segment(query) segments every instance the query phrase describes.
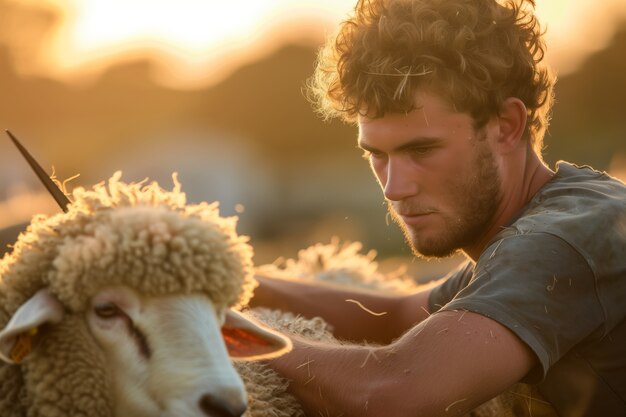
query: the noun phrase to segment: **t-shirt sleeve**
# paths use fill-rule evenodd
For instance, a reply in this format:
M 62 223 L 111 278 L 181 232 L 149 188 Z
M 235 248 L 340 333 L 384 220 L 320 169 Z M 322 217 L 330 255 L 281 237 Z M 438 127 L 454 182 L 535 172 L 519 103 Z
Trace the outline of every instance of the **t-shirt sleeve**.
M 532 383 L 543 378 L 550 367 L 572 348 L 602 326 L 605 314 L 598 299 L 594 276 L 587 262 L 574 248 L 558 237 L 545 233 L 529 233 L 504 238 L 495 242 L 485 250 L 475 266 L 469 281 L 441 310 L 466 310 L 486 316 L 507 327 L 533 350 L 540 362 L 540 369 L 533 370 L 526 380 Z
M 472 276 L 474 264 L 469 260 L 463 263 L 446 277 L 444 277 L 441 283 L 432 289 L 429 298 L 429 312 L 435 312 L 452 300 L 460 290 L 468 284 Z

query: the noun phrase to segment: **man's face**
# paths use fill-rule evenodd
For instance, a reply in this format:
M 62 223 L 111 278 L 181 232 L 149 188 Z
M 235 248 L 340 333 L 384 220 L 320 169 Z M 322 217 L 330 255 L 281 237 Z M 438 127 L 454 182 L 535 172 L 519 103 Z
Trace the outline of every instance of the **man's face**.
M 474 129 L 472 118 L 468 114 L 455 112 L 443 99 L 433 93 L 421 92 L 416 94 L 416 110 L 406 114 L 390 114 L 380 118 L 372 119 L 361 117 L 359 121 L 359 146 L 364 149 L 373 171 L 382 188 L 392 216 L 402 229 L 414 252 L 427 257 L 441 257 L 449 255 L 476 242 L 487 229 L 495 214 L 501 199 L 501 183 L 498 168 L 488 140 L 489 128 Z

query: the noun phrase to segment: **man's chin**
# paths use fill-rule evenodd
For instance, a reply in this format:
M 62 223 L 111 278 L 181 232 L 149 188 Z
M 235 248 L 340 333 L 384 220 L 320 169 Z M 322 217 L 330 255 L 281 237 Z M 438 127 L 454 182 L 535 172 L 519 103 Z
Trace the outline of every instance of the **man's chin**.
M 459 253 L 460 249 L 454 248 L 416 248 L 415 246 L 411 246 L 413 254 L 418 257 L 426 259 L 435 259 L 447 258 L 455 255 Z
M 437 232 L 434 231 L 435 227 L 420 227 L 418 231 L 417 228 L 407 224 L 403 221 L 401 217 L 397 215 L 393 206 L 390 206 L 390 213 L 393 219 L 400 228 L 404 236 L 407 243 L 415 256 L 428 259 L 435 258 L 445 258 L 457 254 L 460 250 L 458 246 L 443 238 L 445 234 L 443 231 Z
M 437 241 L 434 239 L 419 238 L 410 234 L 411 233 L 405 230 L 405 238 L 412 251 L 415 256 L 427 259 L 438 258 L 444 258 L 452 256 L 458 253 L 460 249 L 454 245 L 443 241 Z

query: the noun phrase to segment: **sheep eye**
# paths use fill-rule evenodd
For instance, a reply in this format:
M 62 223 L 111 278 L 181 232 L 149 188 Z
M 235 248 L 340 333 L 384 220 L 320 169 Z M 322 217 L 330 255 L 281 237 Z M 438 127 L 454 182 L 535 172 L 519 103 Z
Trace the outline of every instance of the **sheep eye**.
M 107 303 L 103 304 L 94 306 L 94 310 L 97 315 L 102 318 L 110 318 L 115 317 L 120 315 L 120 309 L 113 303 Z

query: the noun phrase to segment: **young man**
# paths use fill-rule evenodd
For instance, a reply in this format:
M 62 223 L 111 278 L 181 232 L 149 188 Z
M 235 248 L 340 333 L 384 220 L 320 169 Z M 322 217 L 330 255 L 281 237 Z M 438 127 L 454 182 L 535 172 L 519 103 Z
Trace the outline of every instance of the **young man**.
M 390 297 L 369 293 L 349 294 L 345 291 L 259 277 L 261 284 L 252 303 L 291 310 L 307 316 L 321 315 L 334 326 L 338 338 L 376 343 L 332 346 L 295 339 L 292 353 L 272 361 L 270 365 L 290 381 L 290 387 L 310 416 L 447 416 L 463 414 L 521 381 L 532 385 L 560 416 L 626 416 L 626 186 L 602 173 L 560 162 L 553 172 L 542 161 L 540 154 L 552 99 L 554 79 L 542 62 L 544 48 L 532 1 L 458 0 L 361 0 L 336 37 L 321 52 L 311 88 L 323 114 L 357 122 L 359 129 L 358 144 L 365 152 L 393 215 L 416 254 L 438 258 L 461 250 L 469 260 L 440 286 L 404 297 Z M 355 297 L 370 310 L 388 313 L 374 316 L 344 300 Z

